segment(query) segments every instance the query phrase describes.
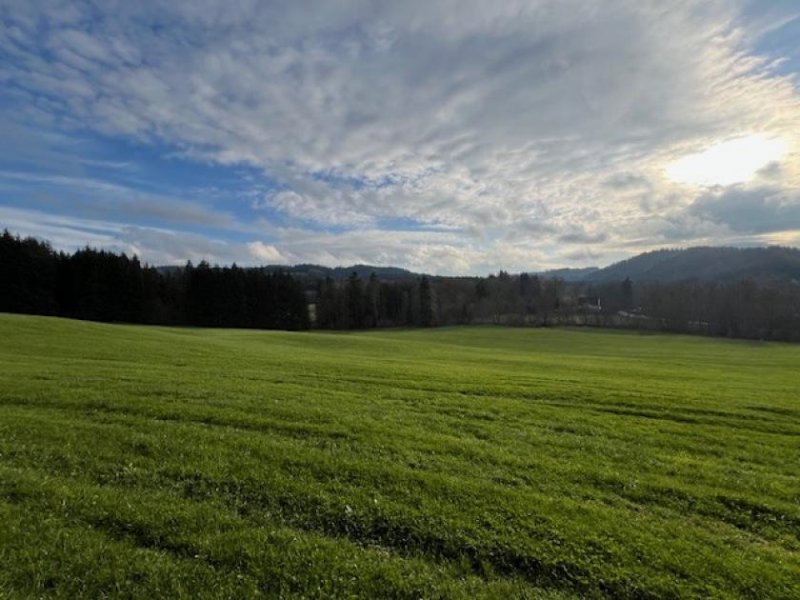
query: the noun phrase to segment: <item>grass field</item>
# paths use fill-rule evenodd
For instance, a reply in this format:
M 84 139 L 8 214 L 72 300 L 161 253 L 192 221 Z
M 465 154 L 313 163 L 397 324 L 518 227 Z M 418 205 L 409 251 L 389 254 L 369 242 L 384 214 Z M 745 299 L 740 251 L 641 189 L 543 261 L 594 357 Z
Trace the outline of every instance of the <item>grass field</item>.
M 582 330 L 468 328 L 340 334 L 178 329 L 97 324 L 0 314 L 0 596 L 123 597 L 357 597 L 440 598 L 701 597 L 800 598 L 800 346 Z

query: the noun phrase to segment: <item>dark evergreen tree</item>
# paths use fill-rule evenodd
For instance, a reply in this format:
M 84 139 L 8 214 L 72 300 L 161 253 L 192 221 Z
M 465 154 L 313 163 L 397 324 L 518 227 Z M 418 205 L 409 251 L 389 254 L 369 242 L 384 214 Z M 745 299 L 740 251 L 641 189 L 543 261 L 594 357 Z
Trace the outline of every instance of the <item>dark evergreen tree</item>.
M 379 284 L 377 276 L 373 271 L 368 280 L 364 296 L 365 304 L 365 320 L 364 325 L 367 327 L 377 327 L 379 323 Z
M 57 294 L 58 268 L 60 258 L 47 243 L 30 238 L 23 239 L 12 236 L 6 229 L 0 237 L 0 284 L 3 288 L 0 292 L 0 311 L 9 312 L 23 312 L 39 314 L 56 314 L 58 309 Z
M 352 272 L 347 281 L 346 296 L 347 310 L 348 308 L 349 327 L 354 328 L 363 328 L 365 319 L 365 301 L 363 287 L 361 280 L 356 272 Z
M 634 304 L 634 295 L 633 284 L 630 278 L 626 278 L 621 285 L 621 304 L 624 309 L 628 309 L 633 308 Z
M 425 327 L 430 327 L 435 325 L 436 321 L 434 301 L 434 296 L 431 284 L 427 276 L 423 276 L 420 281 L 419 288 L 419 302 L 420 324 Z

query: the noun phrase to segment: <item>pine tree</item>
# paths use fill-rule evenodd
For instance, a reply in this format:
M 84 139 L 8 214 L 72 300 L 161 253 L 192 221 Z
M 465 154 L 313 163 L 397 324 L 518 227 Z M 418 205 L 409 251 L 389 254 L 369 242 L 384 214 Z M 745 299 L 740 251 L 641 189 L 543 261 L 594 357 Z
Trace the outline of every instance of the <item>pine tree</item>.
M 420 324 L 425 327 L 430 327 L 435 325 L 435 318 L 434 297 L 432 288 L 429 280 L 427 276 L 423 276 L 420 281 L 419 289 L 420 309 Z

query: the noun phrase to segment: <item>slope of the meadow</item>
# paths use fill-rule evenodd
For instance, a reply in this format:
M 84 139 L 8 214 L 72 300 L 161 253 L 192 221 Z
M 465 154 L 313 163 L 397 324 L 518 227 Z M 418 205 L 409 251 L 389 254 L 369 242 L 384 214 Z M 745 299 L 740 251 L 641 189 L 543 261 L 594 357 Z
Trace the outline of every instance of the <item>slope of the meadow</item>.
M 440 598 L 701 597 L 799 598 L 800 590 L 800 346 L 594 331 L 494 328 L 466 328 L 338 334 L 154 328 L 99 324 L 0 314 L 0 597 L 365 597 Z

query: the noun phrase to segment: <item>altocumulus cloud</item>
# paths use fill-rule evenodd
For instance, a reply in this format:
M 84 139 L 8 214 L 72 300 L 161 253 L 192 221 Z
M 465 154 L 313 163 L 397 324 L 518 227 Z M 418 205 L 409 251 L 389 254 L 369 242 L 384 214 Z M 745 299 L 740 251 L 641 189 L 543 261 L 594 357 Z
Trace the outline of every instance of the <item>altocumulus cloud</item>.
M 758 14 L 756 5 L 734 0 L 629 0 L 419 1 L 376 3 L 366 1 L 266 3 L 248 0 L 194 2 L 7 2 L 0 3 L 3 103 L 16 126 L 58 132 L 91 132 L 199 164 L 248 169 L 258 181 L 244 206 L 229 211 L 224 197 L 175 198 L 111 188 L 102 191 L 119 197 L 119 222 L 102 233 L 151 260 L 181 260 L 201 255 L 217 261 L 262 262 L 391 263 L 429 271 L 466 273 L 501 268 L 516 270 L 613 259 L 664 244 L 719 243 L 774 232 L 800 242 L 800 224 L 765 216 L 751 232 L 742 227 L 754 211 L 796 215 L 800 102 L 796 79 L 762 41 L 771 31 L 791 25 L 793 14 Z M 780 165 L 731 191 L 681 185 L 666 178 L 667 167 L 682 157 L 727 140 L 754 134 L 782 137 L 789 148 Z M 113 220 L 90 199 L 63 217 Z M 125 223 L 137 204 L 157 223 Z M 28 233 L 45 234 L 33 210 L 27 212 Z M 0 174 L 0 205 L 11 192 Z M 722 216 L 726 199 L 742 216 Z

